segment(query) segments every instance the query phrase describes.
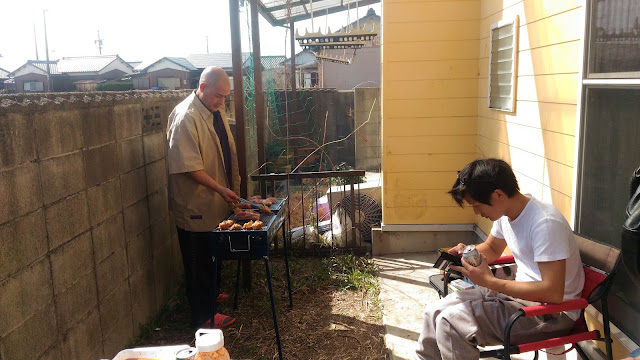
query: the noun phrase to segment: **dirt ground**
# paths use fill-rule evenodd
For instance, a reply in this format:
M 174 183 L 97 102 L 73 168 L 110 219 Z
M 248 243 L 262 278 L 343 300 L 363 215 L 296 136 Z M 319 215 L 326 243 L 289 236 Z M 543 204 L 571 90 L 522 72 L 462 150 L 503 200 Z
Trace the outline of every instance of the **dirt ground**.
M 343 286 L 335 286 L 328 279 L 329 269 L 324 270 L 325 262 L 319 258 L 290 258 L 293 295 L 293 308 L 289 309 L 284 258 L 270 258 L 270 264 L 276 309 L 284 359 L 388 359 L 383 338 L 382 311 L 375 296 L 366 291 L 345 290 Z M 230 295 L 229 301 L 219 306 L 219 312 L 236 317 L 236 323 L 224 330 L 225 346 L 233 359 L 279 359 L 263 261 L 252 261 L 253 280 L 251 292 L 240 290 L 237 310 L 233 310 L 233 292 L 236 262 L 227 261 L 224 268 L 222 289 Z M 175 297 L 157 322 L 152 324 L 147 337 L 140 340 L 135 346 L 157 346 L 175 344 L 189 344 L 194 347 L 194 331 L 189 326 L 189 308 L 186 299 L 184 295 Z

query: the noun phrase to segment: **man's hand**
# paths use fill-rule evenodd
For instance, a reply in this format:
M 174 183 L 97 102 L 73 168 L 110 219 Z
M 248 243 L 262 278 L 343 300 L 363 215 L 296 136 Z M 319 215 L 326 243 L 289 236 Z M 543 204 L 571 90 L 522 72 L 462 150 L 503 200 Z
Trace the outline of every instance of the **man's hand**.
M 220 194 L 227 203 L 233 203 L 238 201 L 239 197 L 235 192 L 228 188 L 224 187 L 222 187 L 218 193 Z
M 450 248 L 447 252 L 454 255 L 459 256 L 461 256 L 463 251 L 466 246 L 465 244 L 461 243 L 460 243 L 454 247 Z
M 482 262 L 477 266 L 473 266 L 466 261 L 466 259 L 462 258 L 462 266 L 449 266 L 454 270 L 459 272 L 465 277 L 475 284 L 479 286 L 487 287 L 486 285 L 495 277 L 487 265 L 487 260 L 485 256 L 481 254 Z

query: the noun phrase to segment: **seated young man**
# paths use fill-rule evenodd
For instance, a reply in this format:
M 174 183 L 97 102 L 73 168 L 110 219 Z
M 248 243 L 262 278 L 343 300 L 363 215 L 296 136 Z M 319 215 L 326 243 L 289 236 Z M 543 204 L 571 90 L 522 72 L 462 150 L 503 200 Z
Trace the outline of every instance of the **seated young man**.
M 425 308 L 423 328 L 418 341 L 417 356 L 420 360 L 431 359 L 470 360 L 479 358 L 478 346 L 497 345 L 502 343 L 505 325 L 512 314 L 521 307 L 545 303 L 556 303 L 580 297 L 584 282 L 584 276 L 579 252 L 570 227 L 563 215 L 553 206 L 521 193 L 513 171 L 507 163 L 498 159 L 482 159 L 471 162 L 458 172 L 458 177 L 449 193 L 461 207 L 465 201 L 472 206 L 476 214 L 494 221 L 490 234 L 485 242 L 477 245 L 483 261 L 477 268 L 462 259 L 462 267 L 452 267 L 476 284 L 477 288 L 458 291 Z M 514 325 L 511 336 L 512 342 L 527 342 L 568 333 L 579 314 L 579 310 L 553 315 L 521 318 Z M 487 264 L 501 256 L 507 245 L 514 255 L 517 268 L 515 280 L 505 280 L 494 278 Z M 459 244 L 448 252 L 460 255 L 465 245 Z

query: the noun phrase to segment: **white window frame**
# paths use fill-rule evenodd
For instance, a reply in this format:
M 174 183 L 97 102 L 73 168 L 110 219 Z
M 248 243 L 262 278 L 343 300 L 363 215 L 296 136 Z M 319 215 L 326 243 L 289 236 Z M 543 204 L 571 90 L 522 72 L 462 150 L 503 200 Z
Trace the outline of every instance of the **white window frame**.
M 515 112 L 516 104 L 517 71 L 518 67 L 518 54 L 519 32 L 519 17 L 515 15 L 515 18 L 511 20 L 504 20 L 491 24 L 489 38 L 489 62 L 488 85 L 488 92 L 487 99 L 488 108 L 499 111 L 511 112 Z M 500 106 L 492 101 L 492 85 L 492 80 L 498 76 L 498 74 L 492 75 L 497 65 L 493 60 L 493 55 L 495 51 L 493 48 L 494 40 L 494 30 L 508 26 L 513 25 L 513 40 L 511 43 L 511 54 L 512 64 L 510 82 L 511 86 L 510 95 L 511 101 L 504 106 Z
M 28 92 L 43 92 L 44 90 L 44 84 L 43 82 L 33 81 L 23 82 L 23 91 Z M 41 89 L 38 89 L 38 84 L 40 84 Z M 28 85 L 28 90 L 27 88 Z

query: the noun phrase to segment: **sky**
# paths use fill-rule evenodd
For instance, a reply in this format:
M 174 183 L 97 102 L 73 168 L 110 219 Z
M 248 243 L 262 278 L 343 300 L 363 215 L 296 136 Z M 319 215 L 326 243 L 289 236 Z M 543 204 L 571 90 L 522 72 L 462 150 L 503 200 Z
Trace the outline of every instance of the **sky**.
M 96 42 L 99 35 L 103 42 L 102 55 L 118 55 L 126 61 L 143 61 L 154 60 L 164 56 L 185 57 L 191 54 L 207 54 L 207 41 L 209 53 L 231 52 L 228 0 L 200 0 L 185 2 L 162 2 L 146 0 L 111 0 L 103 2 L 80 0 L 3 0 L 0 27 L 0 67 L 8 71 L 14 71 L 28 60 L 36 60 L 36 47 L 39 60 L 46 60 L 44 23 L 46 17 L 46 32 L 49 60 L 56 60 L 62 57 L 100 55 Z M 262 55 L 290 55 L 286 29 L 282 27 L 273 27 L 260 15 L 260 39 Z M 326 27 L 335 30 L 366 15 L 367 9 L 372 8 L 380 15 L 380 4 L 353 9 L 356 0 L 352 0 L 352 10 L 314 18 L 314 27 L 326 33 Z M 244 1 L 245 5 L 240 8 L 240 19 L 242 47 L 243 51 L 250 51 L 248 1 Z M 307 30 L 311 31 L 311 20 L 296 22 L 296 29 L 302 34 Z M 301 50 L 296 42 L 296 52 Z

